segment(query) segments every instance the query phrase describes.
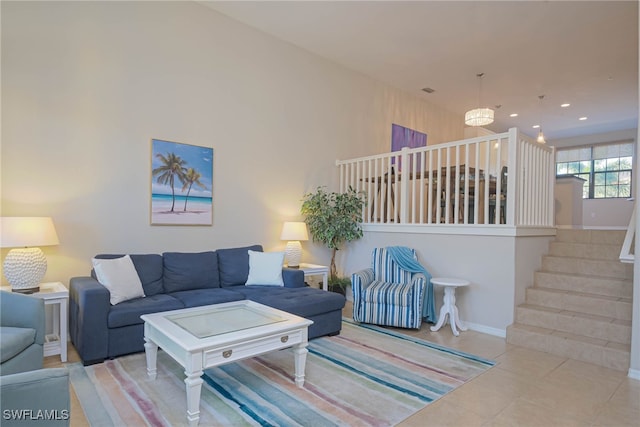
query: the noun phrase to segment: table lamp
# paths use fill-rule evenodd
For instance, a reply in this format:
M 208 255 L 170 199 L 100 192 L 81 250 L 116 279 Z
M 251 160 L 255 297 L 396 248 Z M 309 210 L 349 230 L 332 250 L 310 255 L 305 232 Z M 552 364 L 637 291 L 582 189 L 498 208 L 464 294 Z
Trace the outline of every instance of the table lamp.
M 12 248 L 7 255 L 3 263 L 4 274 L 12 288 L 13 292 L 28 293 L 37 292 L 47 269 L 47 263 L 45 255 L 39 247 L 60 244 L 51 217 L 1 217 L 0 222 L 0 246 L 4 248 Z
M 287 240 L 288 242 L 285 249 L 285 259 L 288 267 L 293 268 L 298 268 L 301 260 L 302 250 L 300 241 L 307 241 L 308 237 L 307 228 L 305 222 L 285 222 L 281 234 L 281 240 Z

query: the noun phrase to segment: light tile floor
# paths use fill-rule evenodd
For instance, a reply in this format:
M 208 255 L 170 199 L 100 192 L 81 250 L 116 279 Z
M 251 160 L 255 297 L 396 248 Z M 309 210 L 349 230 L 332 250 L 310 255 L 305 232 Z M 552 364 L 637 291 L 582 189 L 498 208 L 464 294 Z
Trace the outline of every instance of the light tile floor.
M 504 339 L 472 331 L 461 332 L 459 337 L 454 337 L 448 325 L 437 332 L 431 332 L 426 324 L 419 330 L 401 330 L 404 333 L 497 361 L 496 366 L 400 423 L 400 427 L 449 426 L 471 427 L 476 426 L 533 426 L 537 427 L 572 426 L 640 426 L 640 381 L 629 379 L 626 373 L 507 344 Z M 88 426 L 76 397 L 72 396 L 71 427 Z M 58 356 L 45 357 L 45 367 L 62 366 Z M 69 362 L 80 361 L 73 347 L 69 345 Z M 348 304 L 344 311 L 345 317 L 351 317 L 352 306 Z

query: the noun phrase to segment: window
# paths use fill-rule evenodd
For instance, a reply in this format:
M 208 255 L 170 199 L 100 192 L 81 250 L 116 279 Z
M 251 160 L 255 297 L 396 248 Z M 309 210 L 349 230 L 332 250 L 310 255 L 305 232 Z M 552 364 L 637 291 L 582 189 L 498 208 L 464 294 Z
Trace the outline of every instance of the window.
M 632 169 L 634 152 L 634 146 L 632 142 L 615 144 L 599 145 L 562 150 L 558 150 L 556 154 L 556 176 L 574 176 L 585 179 L 583 190 L 583 198 L 597 199 L 602 198 L 627 198 L 631 196 Z

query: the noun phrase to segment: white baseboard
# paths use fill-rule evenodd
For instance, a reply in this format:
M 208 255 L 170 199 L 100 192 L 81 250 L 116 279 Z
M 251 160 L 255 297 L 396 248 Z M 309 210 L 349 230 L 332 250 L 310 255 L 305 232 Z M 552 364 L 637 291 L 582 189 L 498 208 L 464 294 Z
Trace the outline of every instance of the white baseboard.
M 476 324 L 471 322 L 467 322 L 463 321 L 464 324 L 471 330 L 503 338 L 506 338 L 506 329 L 502 329 L 494 328 L 479 324 Z

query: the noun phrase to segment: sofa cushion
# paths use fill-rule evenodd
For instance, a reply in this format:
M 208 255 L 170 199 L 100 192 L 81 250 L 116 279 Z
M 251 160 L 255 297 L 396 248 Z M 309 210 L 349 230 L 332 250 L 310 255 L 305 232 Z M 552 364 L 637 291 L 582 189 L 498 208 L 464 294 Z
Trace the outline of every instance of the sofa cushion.
M 284 252 L 271 252 L 267 253 L 249 250 L 249 273 L 245 285 L 278 286 L 284 286 L 282 273 L 285 254 Z
M 248 299 L 256 302 L 306 318 L 320 314 L 342 309 L 347 301 L 343 295 L 308 287 L 304 288 L 271 287 L 251 286 L 237 286 L 230 289 L 240 292 Z
M 221 249 L 217 250 L 218 261 L 218 265 L 220 276 L 220 283 L 222 287 L 240 285 L 244 285 L 247 280 L 249 272 L 249 250 L 263 252 L 262 245 L 253 245 L 253 246 L 225 249 Z
M 220 288 L 218 268 L 218 258 L 215 251 L 210 251 L 206 252 L 196 253 L 163 252 L 164 266 L 164 289 L 166 293 L 170 293 L 195 289 L 214 288 Z
M 19 354 L 31 345 L 35 343 L 36 330 L 31 328 L 25 328 L 2 326 L 0 329 L 0 362 L 3 363 Z
M 163 292 L 163 259 L 161 255 L 157 254 L 129 254 L 130 257 L 140 278 L 145 296 L 152 296 Z M 125 254 L 101 254 L 94 257 L 97 259 L 108 259 L 121 258 Z M 95 275 L 92 271 L 92 275 L 95 279 Z
M 112 306 L 107 317 L 107 324 L 109 328 L 114 328 L 144 323 L 140 317 L 141 315 L 164 311 L 180 309 L 184 308 L 182 302 L 166 294 L 153 295 L 153 296 L 126 301 L 117 305 Z
M 129 255 L 126 255 L 122 257 L 113 259 L 92 259 L 92 265 L 98 281 L 109 290 L 110 297 L 110 305 L 116 305 L 125 301 L 145 296 L 141 281 Z
M 246 299 L 243 295 L 239 293 L 224 289 L 197 289 L 193 290 L 176 292 L 169 294 L 171 296 L 182 302 L 182 304 L 187 308 L 236 301 Z

